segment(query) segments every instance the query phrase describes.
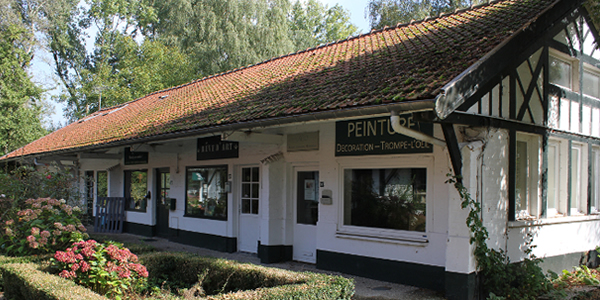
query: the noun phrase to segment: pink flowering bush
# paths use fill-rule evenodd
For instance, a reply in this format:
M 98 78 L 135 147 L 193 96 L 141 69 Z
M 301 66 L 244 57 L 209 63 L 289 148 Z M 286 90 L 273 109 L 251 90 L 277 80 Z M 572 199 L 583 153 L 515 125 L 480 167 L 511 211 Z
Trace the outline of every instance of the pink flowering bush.
M 52 253 L 60 249 L 64 249 L 73 242 L 82 240 L 88 237 L 86 230 L 77 217 L 82 211 L 77 207 L 72 207 L 66 204 L 64 200 L 60 200 L 47 198 L 39 198 L 37 199 L 29 199 L 25 201 L 22 209 L 6 214 L 0 223 L 0 254 L 4 254 L 14 256 L 20 256 L 36 254 Z
M 129 249 L 123 247 L 118 244 L 110 244 L 106 245 L 92 240 L 75 242 L 65 251 L 57 251 L 51 261 L 53 267 L 59 270 L 59 276 L 69 279 L 100 294 L 119 299 L 129 289 L 142 287 L 145 283 L 148 273 L 145 267 L 138 263 L 138 257 L 131 253 Z

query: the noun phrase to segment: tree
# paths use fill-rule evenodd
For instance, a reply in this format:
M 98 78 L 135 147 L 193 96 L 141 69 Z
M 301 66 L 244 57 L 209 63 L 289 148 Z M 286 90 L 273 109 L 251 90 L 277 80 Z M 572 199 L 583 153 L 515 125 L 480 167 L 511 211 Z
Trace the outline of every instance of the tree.
M 41 102 L 41 95 L 43 90 L 34 84 L 26 71 L 31 59 L 27 49 L 22 47 L 31 39 L 26 30 L 22 27 L 10 23 L 10 25 L 0 25 L 0 152 L 0 156 L 8 153 L 46 134 L 40 120 L 43 113 L 43 106 Z
M 430 16 L 436 16 L 442 13 L 450 12 L 458 9 L 487 2 L 483 0 L 370 0 L 367 8 L 368 12 L 370 25 L 372 29 L 380 29 L 386 26 L 394 26 L 400 23 L 407 23 L 413 20 L 420 20 Z
M 59 100 L 67 103 L 66 116 L 71 120 L 78 119 L 105 106 L 111 106 L 135 99 L 151 92 L 254 63 L 270 58 L 356 34 L 356 28 L 349 23 L 348 13 L 339 6 L 328 8 L 315 0 L 292 3 L 288 0 L 173 0 L 169 1 L 149 0 L 88 0 L 88 8 L 74 8 L 68 16 L 63 15 L 64 22 L 55 24 L 48 31 L 49 47 L 53 55 L 57 73 L 66 90 Z M 93 46 L 86 45 L 85 33 L 93 28 L 97 33 Z
M 337 4 L 330 8 L 315 0 L 310 0 L 305 3 L 298 1 L 294 4 L 291 11 L 290 26 L 290 33 L 296 49 L 303 49 L 349 37 L 357 33 L 357 27 L 350 23 L 348 14 L 341 6 Z
M 144 28 L 156 20 L 153 8 L 144 1 L 106 0 L 91 0 L 86 8 L 74 8 L 65 20 L 47 31 L 49 47 L 54 59 L 56 72 L 67 92 L 60 95 L 58 100 L 67 103 L 65 115 L 72 121 L 80 118 L 103 107 L 112 106 L 133 100 L 151 92 L 187 82 L 193 78 L 193 68 L 188 56 L 180 52 L 178 48 L 167 47 L 160 41 L 145 38 L 141 33 Z M 90 31 L 97 32 L 93 45 L 88 45 L 89 41 L 85 35 Z

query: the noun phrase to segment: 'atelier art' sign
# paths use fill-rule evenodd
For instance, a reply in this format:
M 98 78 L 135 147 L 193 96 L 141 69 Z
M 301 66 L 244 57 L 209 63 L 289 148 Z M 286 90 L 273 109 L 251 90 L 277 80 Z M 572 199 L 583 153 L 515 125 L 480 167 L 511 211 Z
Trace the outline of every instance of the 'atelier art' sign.
M 389 117 L 374 118 L 336 122 L 336 143 L 335 156 L 379 155 L 388 154 L 427 153 L 433 153 L 433 148 L 432 144 L 397 133 L 393 129 Z M 412 114 L 404 114 L 400 116 L 400 125 L 415 130 L 422 132 L 428 135 L 433 135 L 433 123 L 422 123 L 414 121 Z
M 235 158 L 239 157 L 239 146 L 238 142 L 222 141 L 220 136 L 213 136 L 215 137 L 201 138 L 197 139 L 197 160 L 221 159 L 226 158 Z

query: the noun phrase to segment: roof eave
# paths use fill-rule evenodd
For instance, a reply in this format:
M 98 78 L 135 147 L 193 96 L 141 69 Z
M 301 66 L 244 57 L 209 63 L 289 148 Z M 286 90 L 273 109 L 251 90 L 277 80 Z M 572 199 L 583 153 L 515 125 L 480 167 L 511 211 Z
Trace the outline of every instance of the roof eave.
M 435 102 L 435 99 L 425 99 L 423 100 L 415 100 L 395 103 L 356 107 L 333 110 L 312 112 L 301 114 L 273 118 L 254 120 L 243 122 L 206 127 L 150 136 L 141 138 L 130 138 L 102 144 L 92 145 L 45 152 L 41 152 L 8 158 L 0 158 L 0 162 L 12 162 L 27 159 L 55 155 L 73 154 L 81 152 L 99 150 L 136 144 L 171 140 L 205 135 L 216 134 L 227 131 L 244 130 L 277 126 L 288 125 L 295 123 L 300 123 L 318 121 L 325 121 L 346 118 L 356 118 L 388 113 L 395 111 L 399 113 L 403 113 L 427 111 L 433 111 Z

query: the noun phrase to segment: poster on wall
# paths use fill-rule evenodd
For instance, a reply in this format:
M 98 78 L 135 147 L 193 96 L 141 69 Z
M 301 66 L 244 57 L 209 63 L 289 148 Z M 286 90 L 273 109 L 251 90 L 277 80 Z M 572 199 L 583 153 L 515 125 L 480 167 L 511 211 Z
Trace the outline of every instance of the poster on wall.
M 238 142 L 222 141 L 220 136 L 213 136 L 215 137 L 201 138 L 197 139 L 197 160 L 223 159 L 224 158 L 235 158 L 239 157 L 239 146 Z
M 314 179 L 305 179 L 304 182 L 304 200 L 312 200 L 312 201 L 316 200 L 315 196 L 316 192 L 316 183 Z
M 336 139 L 335 156 L 381 155 L 388 154 L 433 153 L 433 145 L 429 143 L 400 134 L 395 132 L 391 126 L 390 117 L 379 117 L 375 118 L 362 119 L 347 121 L 340 121 L 336 122 Z M 433 136 L 433 124 L 414 121 L 412 114 L 404 114 L 400 116 L 400 125 Z

